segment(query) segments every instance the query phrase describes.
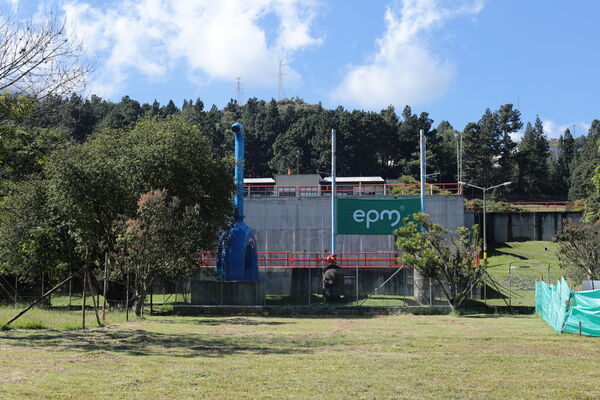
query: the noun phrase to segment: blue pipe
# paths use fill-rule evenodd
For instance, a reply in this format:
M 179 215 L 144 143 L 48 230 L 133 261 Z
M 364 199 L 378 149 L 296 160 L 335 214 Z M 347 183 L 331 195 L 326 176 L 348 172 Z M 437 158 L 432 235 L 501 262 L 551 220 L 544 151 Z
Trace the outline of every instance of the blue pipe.
M 236 189 L 236 195 L 234 200 L 235 208 L 235 221 L 242 221 L 244 218 L 244 206 L 243 202 L 244 190 L 244 131 L 243 125 L 237 122 L 233 124 L 231 128 L 235 136 L 235 165 L 234 178 Z
M 222 235 L 219 245 L 219 256 L 217 262 L 217 269 L 219 276 L 222 280 L 233 281 L 259 281 L 258 268 L 258 261 L 256 240 L 251 229 L 244 221 L 244 127 L 239 123 L 234 123 L 231 128 L 235 136 L 235 165 L 234 178 L 236 189 L 236 194 L 234 199 L 235 209 L 235 221 L 229 230 Z

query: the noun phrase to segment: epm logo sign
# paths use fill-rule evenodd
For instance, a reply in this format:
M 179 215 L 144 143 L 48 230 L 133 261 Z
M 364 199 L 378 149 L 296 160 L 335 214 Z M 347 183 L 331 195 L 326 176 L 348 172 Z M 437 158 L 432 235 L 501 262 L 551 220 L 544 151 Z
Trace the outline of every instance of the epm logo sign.
M 420 212 L 420 199 L 416 198 L 400 199 L 337 199 L 337 222 L 338 234 L 369 235 L 391 235 L 397 229 L 403 225 L 403 218 L 410 216 L 411 214 Z

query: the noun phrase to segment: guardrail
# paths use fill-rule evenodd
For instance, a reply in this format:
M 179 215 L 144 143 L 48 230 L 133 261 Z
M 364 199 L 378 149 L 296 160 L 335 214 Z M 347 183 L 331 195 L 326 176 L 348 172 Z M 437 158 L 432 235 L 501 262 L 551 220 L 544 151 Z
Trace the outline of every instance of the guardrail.
M 246 184 L 244 190 L 244 195 L 248 197 L 310 197 L 331 196 L 331 185 L 262 185 Z M 421 193 L 419 184 L 389 184 L 336 184 L 336 196 L 357 196 L 361 197 L 390 196 L 417 196 Z M 445 195 L 462 194 L 462 187 L 457 183 L 440 183 L 436 184 L 426 184 L 426 195 Z
M 269 252 L 258 252 L 258 262 L 259 268 L 324 268 L 329 264 L 325 258 L 331 254 L 327 252 L 302 252 L 280 251 L 271 251 Z M 397 263 L 397 259 L 403 252 L 343 252 L 337 254 L 337 265 L 343 268 L 399 268 L 403 266 Z M 204 254 L 201 259 L 200 267 L 216 267 L 216 257 L 211 254 Z

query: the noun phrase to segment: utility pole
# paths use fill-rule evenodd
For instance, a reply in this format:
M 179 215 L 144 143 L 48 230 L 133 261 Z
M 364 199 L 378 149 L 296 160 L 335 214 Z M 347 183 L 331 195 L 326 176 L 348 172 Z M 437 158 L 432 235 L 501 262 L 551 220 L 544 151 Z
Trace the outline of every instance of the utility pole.
M 337 248 L 336 238 L 337 234 L 337 215 L 336 192 L 336 130 L 332 128 L 331 135 L 331 202 L 331 240 L 332 256 L 335 257 L 336 256 Z
M 426 145 L 424 133 L 421 128 L 419 133 L 420 141 L 420 184 L 421 206 L 421 212 L 425 213 L 425 188 L 426 174 L 425 157 L 426 151 L 425 147 Z

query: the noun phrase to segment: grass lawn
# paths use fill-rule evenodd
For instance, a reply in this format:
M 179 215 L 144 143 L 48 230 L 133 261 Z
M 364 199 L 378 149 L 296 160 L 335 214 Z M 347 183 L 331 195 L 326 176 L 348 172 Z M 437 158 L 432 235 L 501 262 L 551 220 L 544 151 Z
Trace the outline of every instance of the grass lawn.
M 548 266 L 550 266 L 550 281 L 555 282 L 562 275 L 556 254 L 558 247 L 556 243 L 545 241 L 529 241 L 525 242 L 509 242 L 496 244 L 489 253 L 489 274 L 508 290 L 511 285 L 513 293 L 512 305 L 535 306 L 535 281 L 542 279 L 548 281 Z M 502 299 L 492 299 L 488 303 L 494 305 L 506 305 Z
M 556 333 L 538 317 L 482 316 L 467 317 L 399 315 L 367 318 L 200 317 L 176 317 L 154 316 L 148 319 L 87 330 L 15 330 L 0 332 L 0 398 L 5 399 L 197 399 L 348 399 L 567 399 L 597 399 L 600 376 L 600 352 L 597 339 Z

